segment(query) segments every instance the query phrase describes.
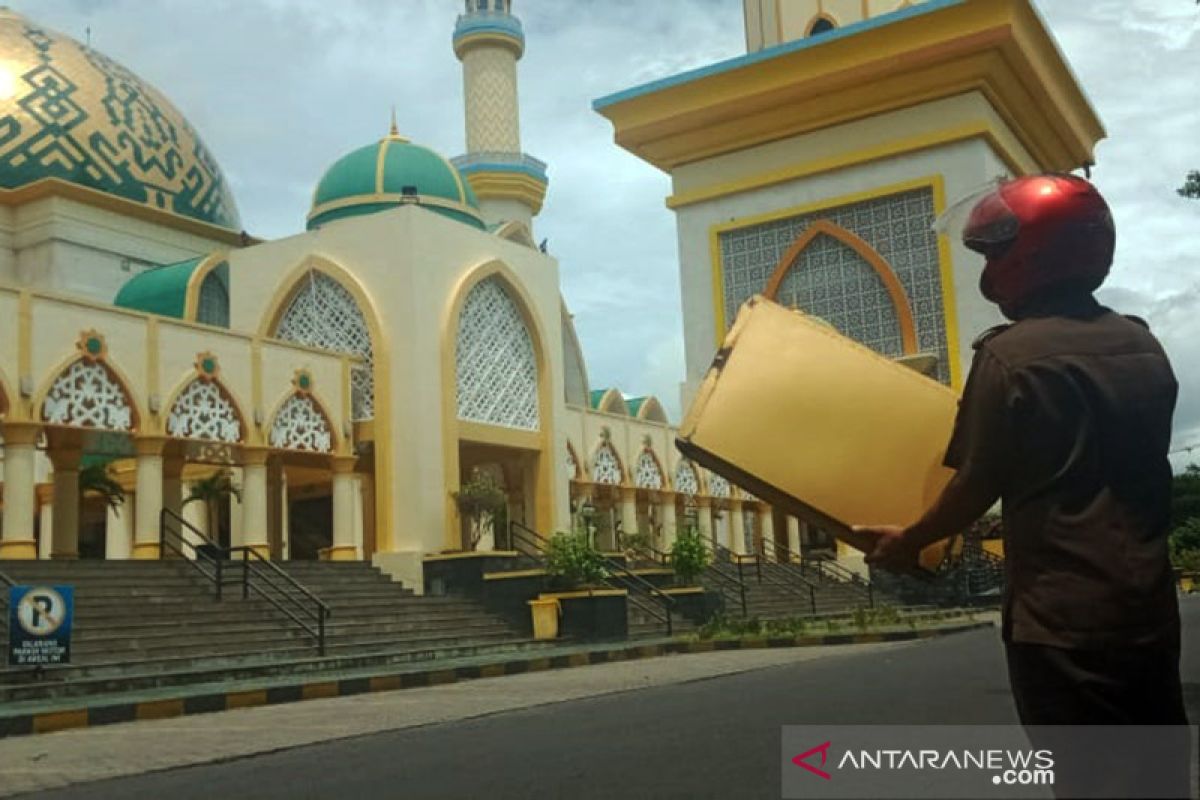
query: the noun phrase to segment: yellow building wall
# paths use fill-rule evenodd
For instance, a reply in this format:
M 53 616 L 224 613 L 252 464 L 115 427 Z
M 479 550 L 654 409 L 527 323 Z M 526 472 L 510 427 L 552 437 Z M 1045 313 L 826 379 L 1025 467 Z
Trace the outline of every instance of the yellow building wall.
M 807 37 L 814 21 L 820 17 L 827 17 L 839 28 L 919 3 L 924 0 L 744 0 L 744 12 L 748 52 Z

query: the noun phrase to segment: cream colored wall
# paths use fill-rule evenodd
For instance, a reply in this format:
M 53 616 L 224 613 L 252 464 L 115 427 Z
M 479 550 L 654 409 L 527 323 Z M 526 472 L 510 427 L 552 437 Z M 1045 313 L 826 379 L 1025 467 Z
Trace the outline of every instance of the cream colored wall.
M 805 37 L 815 18 L 820 14 L 832 18 L 839 28 L 876 16 L 894 11 L 907 5 L 913 5 L 924 0 L 893 0 L 744 0 L 744 13 L 747 35 L 747 49 L 751 52 Z
M 106 360 L 126 383 L 141 420 L 141 433 L 162 432 L 173 394 L 195 374 L 193 367 L 197 354 L 210 351 L 218 355 L 223 383 L 241 406 L 247 426 L 254 426 L 255 349 L 261 347 L 260 381 L 272 401 L 288 390 L 295 370 L 305 368 L 312 372 L 316 390 L 339 432 L 349 421 L 348 391 L 343 381 L 345 358 L 309 348 L 257 342 L 254 336 L 94 304 L 64 295 L 28 293 L 28 336 L 21 334 L 20 289 L 0 285 L 0 372 L 13 405 L 19 398 L 19 371 L 27 363 L 27 374 L 34 394 L 24 400 L 38 403 L 56 376 L 80 355 L 76 345 L 82 332 L 96 330 L 108 344 Z M 11 409 L 8 418 L 40 419 L 41 408 L 24 403 L 24 407 Z M 158 397 L 159 414 L 150 411 L 152 394 Z
M 377 536 L 381 547 L 397 557 L 383 559 L 385 568 L 419 588 L 419 557 L 447 547 L 445 455 L 451 444 L 444 442 L 442 380 L 443 334 L 448 324 L 455 291 L 473 270 L 497 259 L 513 272 L 529 296 L 547 354 L 552 412 L 543 424 L 566 446 L 558 431 L 563 415 L 563 368 L 560 330 L 561 312 L 557 262 L 533 249 L 484 233 L 416 206 L 331 223 L 318 230 L 238 251 L 230 255 L 231 321 L 234 327 L 258 330 L 286 279 L 300 274 L 310 255 L 327 259 L 355 277 L 371 300 L 383 334 L 384 347 L 376 346 L 376 356 L 390 373 L 390 398 L 382 396 L 379 381 L 376 387 L 376 425 L 387 414 L 391 432 L 391 484 L 378 492 L 396 523 L 390 539 L 382 529 Z M 564 525 L 569 515 L 567 494 L 554 490 L 555 523 Z
M 882 187 L 938 176 L 943 180 L 947 199 L 952 201 L 973 191 L 994 175 L 998 161 L 988 144 L 977 138 L 796 179 L 680 208 L 677 212 L 684 318 L 687 377 L 683 390 L 683 405 L 687 407 L 717 348 L 715 320 L 711 232 L 713 227 L 741 219 L 876 190 Z M 979 259 L 956 242 L 951 247 L 955 296 L 958 303 L 958 346 L 963 375 L 971 357 L 971 343 L 979 332 L 1002 321 L 997 310 L 977 298 Z M 747 159 L 746 165 L 758 164 L 755 173 L 779 161 L 786 148 L 769 145 L 769 151 Z M 792 142 L 793 152 L 806 153 L 802 139 Z
M 122 285 L 136 274 L 153 266 L 173 263 L 226 247 L 219 242 L 60 197 L 46 197 L 6 210 L 7 216 L 0 216 L 0 245 L 8 238 L 9 248 L 0 247 L 0 279 L 36 288 L 73 294 L 103 303 L 111 303 Z M 2 254 L 7 248 L 10 253 L 7 268 Z

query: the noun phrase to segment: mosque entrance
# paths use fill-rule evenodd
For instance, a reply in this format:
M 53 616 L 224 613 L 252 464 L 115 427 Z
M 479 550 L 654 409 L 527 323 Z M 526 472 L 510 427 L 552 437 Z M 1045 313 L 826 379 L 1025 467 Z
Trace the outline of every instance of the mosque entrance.
M 536 507 L 535 487 L 538 452 L 494 445 L 461 441 L 459 455 L 460 487 L 475 482 L 490 483 L 505 495 L 505 505 L 502 512 L 476 529 L 468 518 L 460 518 L 460 546 L 465 551 L 509 550 L 513 548 L 509 538 L 509 520 L 535 528 L 534 511 Z M 549 535 L 544 531 L 538 531 L 543 535 Z

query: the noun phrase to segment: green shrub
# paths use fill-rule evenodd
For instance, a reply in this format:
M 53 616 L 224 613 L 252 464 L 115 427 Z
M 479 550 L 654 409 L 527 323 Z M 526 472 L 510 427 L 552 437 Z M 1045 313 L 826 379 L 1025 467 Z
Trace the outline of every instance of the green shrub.
M 620 535 L 620 549 L 630 558 L 636 559 L 643 558 L 649 558 L 652 551 L 652 544 L 650 536 L 645 533 L 626 533 L 622 532 Z
M 475 470 L 470 480 L 457 491 L 452 494 L 458 513 L 470 523 L 469 540 L 470 550 L 475 550 L 487 529 L 491 527 L 495 535 L 503 535 L 497 523 L 506 524 L 506 507 L 507 499 L 505 493 L 488 474 Z
M 603 557 L 594 547 L 586 534 L 561 532 L 553 535 L 548 542 L 545 555 L 547 573 L 569 588 L 601 583 L 608 576 Z
M 709 565 L 711 557 L 703 537 L 695 529 L 689 529 L 679 534 L 673 543 L 670 553 L 671 562 L 678 582 L 684 585 L 690 585 Z

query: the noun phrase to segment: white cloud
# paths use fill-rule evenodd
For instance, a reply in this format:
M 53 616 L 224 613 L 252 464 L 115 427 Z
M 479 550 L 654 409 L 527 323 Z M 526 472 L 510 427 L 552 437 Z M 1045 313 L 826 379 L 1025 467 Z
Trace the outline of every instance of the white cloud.
M 336 157 L 383 135 L 392 103 L 406 135 L 452 156 L 463 149 L 460 68 L 449 46 L 458 0 L 94 0 L 7 0 L 20 12 L 81 39 L 90 25 L 94 44 L 163 89 L 197 126 L 231 179 L 247 229 L 269 238 L 301 230 L 314 184 Z M 521 65 L 523 148 L 550 163 L 552 187 L 537 229 L 562 264 L 564 294 L 573 312 L 595 386 L 616 385 L 630 394 L 656 393 L 678 419 L 677 382 L 683 378 L 676 236 L 673 217 L 662 203 L 669 190 L 667 177 L 612 144 L 612 128 L 589 107 L 596 97 L 744 52 L 741 5 L 737 0 L 612 0 L 602 3 L 520 0 L 516 8 L 528 33 L 528 51 Z M 1173 192 L 1190 168 L 1200 168 L 1200 109 L 1194 84 L 1200 72 L 1200 10 L 1189 0 L 1035 0 L 1108 127 L 1109 137 L 1097 150 L 1096 181 L 1112 202 L 1121 235 L 1112 282 L 1118 307 L 1139 297 L 1174 358 L 1183 386 L 1177 428 L 1200 432 L 1197 337 L 1196 259 L 1200 254 L 1200 202 L 1180 199 Z

